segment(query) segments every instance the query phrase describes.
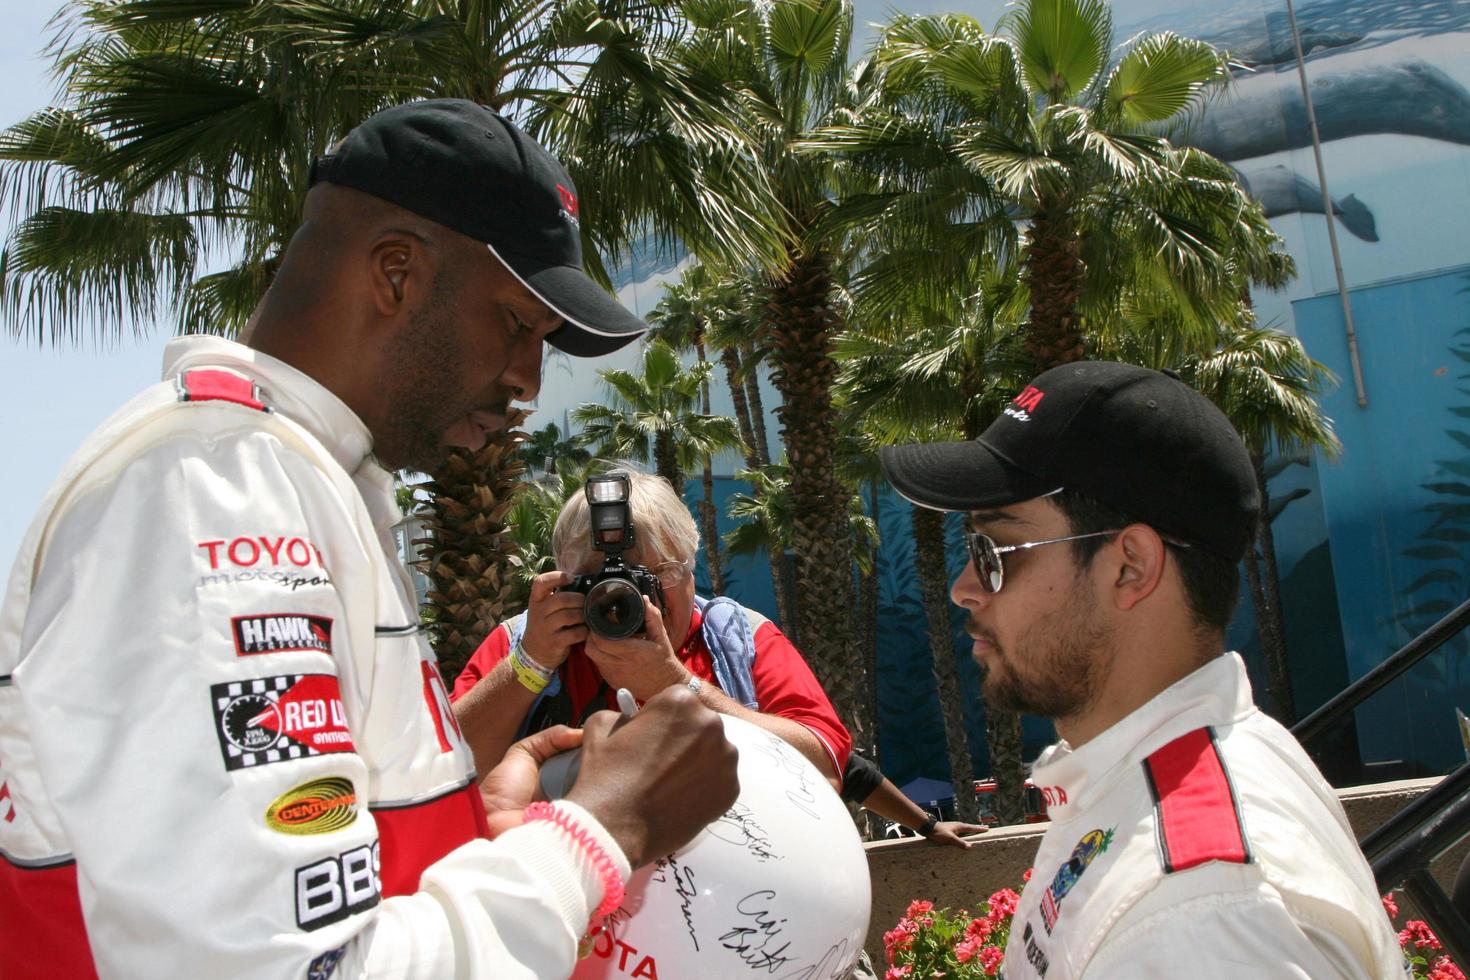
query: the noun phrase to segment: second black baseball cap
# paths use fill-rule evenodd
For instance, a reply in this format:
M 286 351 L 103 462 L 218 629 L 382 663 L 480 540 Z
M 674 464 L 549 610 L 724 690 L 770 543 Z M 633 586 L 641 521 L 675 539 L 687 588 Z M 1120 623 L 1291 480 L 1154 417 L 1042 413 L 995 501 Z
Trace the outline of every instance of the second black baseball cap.
M 507 119 L 488 108 L 465 100 L 443 99 L 412 102 L 377 112 L 351 131 L 331 152 L 314 161 L 309 183 L 324 181 L 371 194 L 484 243 L 518 280 L 566 321 L 546 339 L 557 348 L 576 356 L 595 356 L 615 351 L 640 336 L 648 326 L 586 275 L 583 266 L 576 189 L 561 163 Z
M 1254 531 L 1259 500 L 1253 465 L 1244 444 L 1227 418 L 1207 399 L 1170 374 L 1121 363 L 1077 362 L 1043 372 L 1010 401 L 1003 414 L 975 440 L 883 448 L 879 455 L 887 477 L 902 495 L 921 506 L 944 510 L 981 510 L 1003 507 L 1065 488 L 1087 495 L 1169 535 L 1230 560 L 1240 560 Z

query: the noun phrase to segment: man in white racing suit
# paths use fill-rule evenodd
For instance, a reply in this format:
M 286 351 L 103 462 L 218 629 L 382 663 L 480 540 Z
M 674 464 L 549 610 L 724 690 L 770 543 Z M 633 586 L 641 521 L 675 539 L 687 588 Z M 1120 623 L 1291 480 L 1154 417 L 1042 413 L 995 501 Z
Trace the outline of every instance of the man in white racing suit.
M 0 975 L 7 977 L 566 977 L 595 909 L 620 893 L 631 868 L 677 848 L 736 799 L 735 754 L 716 715 L 684 691 L 657 696 L 624 725 L 608 712 L 520 743 L 479 787 L 391 537 L 398 518 L 390 469 L 431 466 L 452 445 L 476 446 L 505 423 L 509 402 L 536 397 L 544 341 L 583 356 L 606 353 L 637 337 L 643 327 L 581 271 L 576 192 L 561 166 L 504 118 L 472 103 L 444 100 L 390 108 L 363 123 L 317 165 L 299 230 L 251 324 L 249 346 L 198 336 L 169 344 L 162 380 L 130 402 L 88 439 L 57 480 L 24 539 L 0 614 Z M 541 761 L 580 743 L 583 773 L 564 802 L 530 808 Z
M 1238 435 L 1217 408 L 1173 375 L 1122 364 L 1078 362 L 1036 377 L 976 440 L 883 449 L 882 464 L 898 491 L 920 506 L 968 512 L 970 561 L 950 592 L 966 613 L 988 705 L 1053 718 L 1061 741 L 1044 752 L 1032 771 L 1051 818 L 1011 926 L 1004 965 L 1007 978 L 1326 978 L 1403 977 L 1403 957 L 1365 861 L 1332 789 L 1287 730 L 1256 708 L 1241 658 L 1220 651 L 1238 591 L 1237 565 L 1254 531 L 1258 497 L 1253 466 Z

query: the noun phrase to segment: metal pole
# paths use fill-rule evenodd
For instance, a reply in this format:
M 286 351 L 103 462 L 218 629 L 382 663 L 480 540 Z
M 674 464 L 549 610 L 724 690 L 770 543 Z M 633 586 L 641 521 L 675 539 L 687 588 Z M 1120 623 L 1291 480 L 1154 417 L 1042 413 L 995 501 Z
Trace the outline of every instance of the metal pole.
M 1335 227 L 1335 215 L 1323 159 L 1319 132 L 1306 74 L 1304 53 L 1292 0 L 1285 0 L 1296 59 L 1300 84 L 1309 127 L 1317 173 L 1322 194 L 1330 249 L 1344 321 L 1346 338 L 1359 408 L 1367 408 L 1367 398 L 1350 299 L 1346 285 Z

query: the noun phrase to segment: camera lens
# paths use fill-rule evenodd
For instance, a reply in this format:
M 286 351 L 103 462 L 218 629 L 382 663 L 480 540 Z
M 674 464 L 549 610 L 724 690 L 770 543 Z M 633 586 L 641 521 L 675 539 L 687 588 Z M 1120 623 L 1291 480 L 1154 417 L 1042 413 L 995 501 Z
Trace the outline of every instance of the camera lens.
M 588 592 L 584 603 L 585 617 L 589 629 L 600 635 L 616 639 L 624 638 L 641 632 L 644 625 L 643 597 L 634 584 L 627 579 L 613 578 L 597 583 Z

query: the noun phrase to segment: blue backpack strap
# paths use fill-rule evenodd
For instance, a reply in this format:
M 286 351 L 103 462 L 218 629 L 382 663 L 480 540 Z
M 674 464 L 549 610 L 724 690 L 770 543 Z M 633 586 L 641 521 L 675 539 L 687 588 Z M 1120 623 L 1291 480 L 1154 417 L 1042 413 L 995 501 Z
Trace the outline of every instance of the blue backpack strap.
M 515 737 L 518 740 L 532 733 L 528 732 L 529 723 L 536 710 L 546 698 L 557 695 L 561 689 L 561 678 L 560 671 L 556 671 L 553 675 L 547 687 L 537 696 L 528 709 L 519 726 Z M 507 656 L 521 641 L 526 630 L 527 613 L 523 612 L 502 624 L 508 632 L 508 647 Z
M 760 710 L 753 683 L 753 664 L 755 657 L 755 645 L 748 615 L 744 607 L 728 597 L 718 597 L 708 600 L 695 596 L 695 604 L 702 614 L 702 636 L 710 653 L 717 684 L 725 694 L 751 710 Z

